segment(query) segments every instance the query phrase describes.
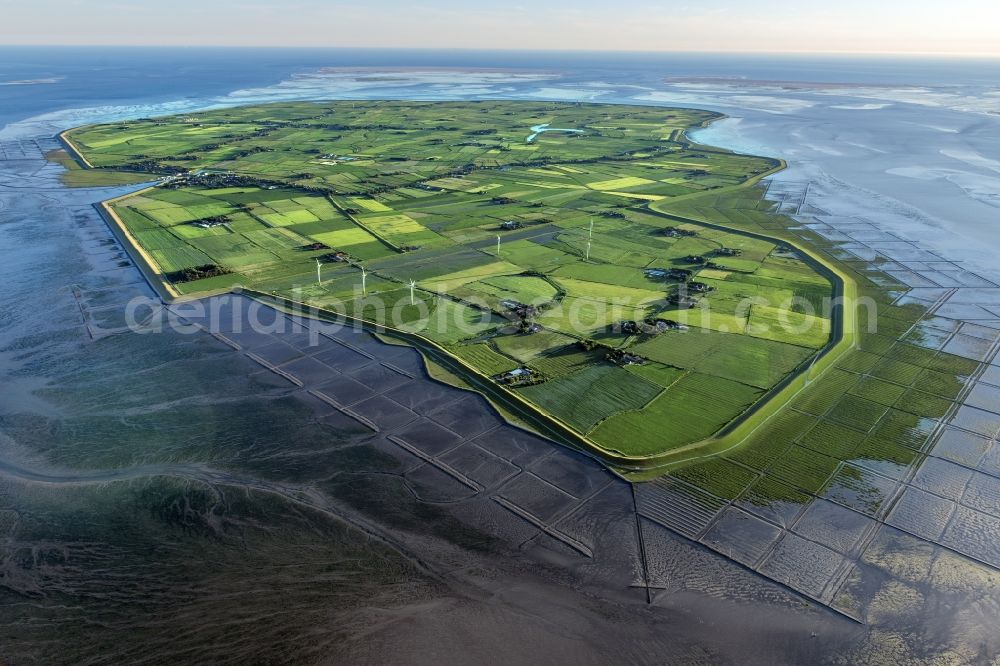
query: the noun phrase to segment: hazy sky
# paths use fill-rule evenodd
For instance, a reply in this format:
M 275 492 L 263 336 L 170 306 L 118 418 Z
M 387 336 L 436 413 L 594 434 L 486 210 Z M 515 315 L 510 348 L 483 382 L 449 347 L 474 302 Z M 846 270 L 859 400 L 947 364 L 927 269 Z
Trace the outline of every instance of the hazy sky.
M 944 53 L 1000 56 L 1000 3 L 996 0 L 816 0 L 701 0 L 696 2 L 579 0 L 539 0 L 513 3 L 464 0 L 165 0 L 0 0 L 0 44 L 111 44 L 428 47 L 714 51 L 786 51 Z

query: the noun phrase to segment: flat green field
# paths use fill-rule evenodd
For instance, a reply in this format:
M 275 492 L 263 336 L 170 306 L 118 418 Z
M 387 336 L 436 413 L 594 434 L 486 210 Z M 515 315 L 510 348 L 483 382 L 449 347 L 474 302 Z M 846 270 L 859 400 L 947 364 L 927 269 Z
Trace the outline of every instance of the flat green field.
M 629 456 L 657 455 L 710 437 L 756 404 L 788 375 L 804 367 L 831 338 L 831 316 L 822 307 L 834 286 L 792 249 L 746 234 L 669 218 L 646 208 L 704 200 L 749 182 L 778 166 L 774 160 L 734 154 L 672 138 L 717 116 L 698 110 L 540 102 L 364 102 L 274 104 L 86 127 L 69 132 L 66 139 L 96 168 L 169 176 L 156 187 L 112 203 L 113 212 L 176 292 L 195 295 L 236 285 L 348 314 L 426 337 L 484 375 L 494 377 L 518 368 L 530 371 L 530 381 L 504 388 L 606 451 Z M 546 132 L 527 142 L 532 125 L 580 129 L 580 133 Z M 316 260 L 325 263 L 317 282 Z

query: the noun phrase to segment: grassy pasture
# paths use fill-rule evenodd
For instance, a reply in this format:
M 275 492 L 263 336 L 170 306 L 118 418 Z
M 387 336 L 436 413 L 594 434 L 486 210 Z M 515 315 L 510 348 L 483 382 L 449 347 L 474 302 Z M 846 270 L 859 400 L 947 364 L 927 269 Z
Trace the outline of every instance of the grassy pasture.
M 642 410 L 619 413 L 603 422 L 590 434 L 592 438 L 607 449 L 650 455 L 709 436 L 735 417 L 758 398 L 762 391 L 746 385 L 710 375 L 692 373 L 684 376 Z
M 585 433 L 602 420 L 620 413 L 640 409 L 661 392 L 660 387 L 623 369 L 608 365 L 593 365 L 574 373 L 534 386 L 521 389 L 520 393 L 578 430 Z

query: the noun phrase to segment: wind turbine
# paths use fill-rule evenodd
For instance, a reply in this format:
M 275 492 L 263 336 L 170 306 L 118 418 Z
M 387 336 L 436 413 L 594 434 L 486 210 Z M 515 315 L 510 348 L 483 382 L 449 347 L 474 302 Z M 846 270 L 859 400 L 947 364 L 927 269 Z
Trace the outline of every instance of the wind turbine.
M 322 263 L 320 259 L 316 257 L 317 280 L 318 285 L 322 282 L 321 275 L 321 271 Z
M 408 283 L 410 288 L 410 297 L 411 305 L 415 305 L 414 290 L 416 282 L 411 278 Z
M 593 218 L 591 217 L 589 221 L 589 233 L 586 254 L 586 260 L 589 261 L 590 254 L 593 235 Z
M 500 251 L 501 243 L 501 237 L 498 233 L 497 238 L 497 250 L 496 252 L 498 257 L 500 257 L 501 249 Z
M 366 282 L 367 272 L 364 266 L 361 266 L 362 288 L 363 296 L 367 296 L 366 286 Z

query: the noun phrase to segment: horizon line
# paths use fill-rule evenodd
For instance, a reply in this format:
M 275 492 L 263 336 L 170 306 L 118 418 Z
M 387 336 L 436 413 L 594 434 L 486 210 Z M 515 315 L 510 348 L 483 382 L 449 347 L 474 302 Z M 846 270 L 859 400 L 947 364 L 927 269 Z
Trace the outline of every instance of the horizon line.
M 0 42 L 0 48 L 121 48 L 144 49 L 186 49 L 333 50 L 402 51 L 497 53 L 542 53 L 647 55 L 660 54 L 723 55 L 822 56 L 863 57 L 932 57 L 966 59 L 1000 60 L 1000 52 L 990 53 L 940 51 L 849 51 L 827 50 L 808 51 L 802 50 L 727 50 L 645 49 L 631 50 L 593 48 L 589 49 L 509 48 L 467 47 L 397 46 L 358 46 L 247 44 L 168 44 L 94 43 L 33 43 L 29 44 Z

